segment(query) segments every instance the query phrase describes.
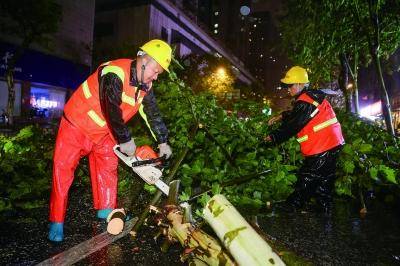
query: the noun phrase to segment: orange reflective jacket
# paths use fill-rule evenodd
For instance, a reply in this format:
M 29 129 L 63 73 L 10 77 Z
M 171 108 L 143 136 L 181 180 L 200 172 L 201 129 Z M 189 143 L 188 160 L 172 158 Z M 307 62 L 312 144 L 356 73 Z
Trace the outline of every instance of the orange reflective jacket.
M 146 93 L 141 90 L 136 100 L 135 98 L 137 87 L 131 86 L 130 83 L 130 72 L 132 60 L 128 59 L 119 59 L 104 63 L 79 86 L 66 104 L 64 110 L 65 115 L 70 122 L 79 128 L 92 140 L 96 143 L 100 142 L 101 139 L 108 134 L 112 135 L 105 119 L 102 113 L 99 96 L 99 77 L 100 77 L 108 73 L 115 73 L 121 80 L 123 85 L 122 94 L 122 102 L 120 106 L 122 113 L 122 117 L 125 123 L 136 114 Z
M 297 135 L 297 141 L 300 143 L 302 155 L 309 156 L 324 152 L 344 143 L 344 139 L 342 134 L 341 127 L 330 104 L 326 99 L 320 104 L 312 99 L 305 92 L 298 97 L 297 101 L 304 101 L 317 107 L 311 115 L 312 119 L 307 124 Z

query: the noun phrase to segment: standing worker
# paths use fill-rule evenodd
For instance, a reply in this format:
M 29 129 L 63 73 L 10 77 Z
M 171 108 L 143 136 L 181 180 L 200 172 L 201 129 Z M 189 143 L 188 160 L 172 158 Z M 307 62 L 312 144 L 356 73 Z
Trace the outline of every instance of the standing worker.
M 172 151 L 168 144 L 168 132 L 157 106 L 151 83 L 165 70 L 169 72 L 168 68 L 170 64 L 172 55 L 171 47 L 162 40 L 152 40 L 141 46 L 136 60 L 126 59 L 118 59 L 101 64 L 94 73 L 78 87 L 65 106 L 58 132 L 54 154 L 53 179 L 50 203 L 50 226 L 48 238 L 52 241 L 62 241 L 64 237 L 63 229 L 68 197 L 68 192 L 74 178 L 74 172 L 81 157 L 88 155 L 89 159 L 94 209 L 96 209 L 98 218 L 105 219 L 112 210 L 117 207 L 117 173 L 118 159 L 113 150 L 114 145 L 119 144 L 122 152 L 132 157 L 135 153 L 136 146 L 126 124 L 138 111 L 144 119 L 152 134 L 157 140 L 159 144 L 159 156 L 171 157 Z
M 287 202 L 291 207 L 298 208 L 302 208 L 305 203 L 309 201 L 311 197 L 315 197 L 318 205 L 324 212 L 329 213 L 332 205 L 332 192 L 336 178 L 336 165 L 338 156 L 344 141 L 342 134 L 341 127 L 330 104 L 326 99 L 326 94 L 319 90 L 308 90 L 309 81 L 307 72 L 303 67 L 295 66 L 288 70 L 285 76 L 281 81 L 282 87 L 288 89 L 291 96 L 295 98 L 293 109 L 269 120 L 269 124 L 282 120 L 281 126 L 264 139 L 271 144 L 279 144 L 296 135 L 301 147 L 301 151 L 305 159 L 303 164 L 299 171 L 293 194 L 288 197 Z

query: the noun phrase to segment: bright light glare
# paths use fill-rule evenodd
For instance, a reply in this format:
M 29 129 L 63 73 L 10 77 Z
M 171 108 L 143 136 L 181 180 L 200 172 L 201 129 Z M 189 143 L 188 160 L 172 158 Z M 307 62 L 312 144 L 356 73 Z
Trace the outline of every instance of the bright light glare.
M 44 97 L 40 97 L 40 98 L 36 100 L 35 97 L 31 97 L 30 102 L 31 106 L 41 108 L 56 108 L 58 106 L 58 102 L 56 101 L 48 100 Z
M 224 78 L 226 76 L 226 72 L 224 68 L 222 67 L 221 67 L 217 69 L 217 74 L 219 78 Z
M 381 101 L 379 101 L 360 109 L 360 114 L 361 116 L 369 119 L 374 120 L 376 119 L 376 115 L 378 115 L 382 113 L 382 110 Z

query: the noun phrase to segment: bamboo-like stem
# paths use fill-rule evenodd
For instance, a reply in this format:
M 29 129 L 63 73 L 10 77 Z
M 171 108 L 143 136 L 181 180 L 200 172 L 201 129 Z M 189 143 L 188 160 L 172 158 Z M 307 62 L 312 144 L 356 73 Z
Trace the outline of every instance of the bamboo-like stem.
M 218 237 L 239 265 L 285 265 L 281 259 L 262 238 L 247 222 L 227 199 L 223 195 L 219 194 L 214 196 L 208 201 L 206 206 L 203 210 L 203 214 L 204 218 L 218 236 Z
M 184 253 L 182 257 L 182 261 L 189 260 L 189 265 L 231 265 L 235 265 L 234 261 L 230 257 L 221 246 L 217 240 L 198 228 L 196 228 L 190 223 L 185 223 L 182 211 L 176 205 L 174 209 L 170 207 L 167 214 L 167 218 L 170 225 L 168 232 L 168 236 L 178 241 L 185 249 Z
M 178 205 L 178 198 L 179 194 L 180 180 L 174 180 L 170 182 L 169 187 L 169 193 L 166 205 Z

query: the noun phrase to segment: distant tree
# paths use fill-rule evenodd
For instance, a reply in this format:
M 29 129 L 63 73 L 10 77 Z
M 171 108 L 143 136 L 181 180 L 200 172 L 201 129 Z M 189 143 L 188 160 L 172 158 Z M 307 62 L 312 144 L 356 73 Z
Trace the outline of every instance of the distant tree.
M 178 75 L 196 92 L 207 91 L 219 96 L 232 91 L 235 79 L 235 75 L 230 63 L 226 59 L 217 57 L 211 54 L 199 55 L 192 54 L 181 59 L 184 70 L 178 71 Z
M 351 95 L 347 85 L 349 72 L 355 82 L 352 89 L 355 95 L 356 111 L 358 110 L 357 70 L 362 62 L 367 63 L 373 61 L 379 78 L 382 106 L 386 125 L 389 132 L 394 134 L 389 101 L 381 70 L 381 58 L 386 59 L 400 46 L 400 1 L 396 0 L 337 0 L 333 1 L 325 0 L 307 0 L 303 1 L 285 0 L 289 11 L 282 21 L 281 26 L 283 34 L 283 41 L 284 47 L 289 56 L 294 62 L 306 65 L 312 71 L 312 76 L 315 81 L 328 80 L 339 76 L 340 86 L 346 99 L 347 110 L 350 111 Z
M 28 48 L 34 43 L 44 46 L 48 46 L 50 41 L 50 36 L 57 31 L 59 21 L 61 20 L 62 10 L 60 5 L 54 0 L 27 0 L 23 1 L 9 0 L 2 0 L 0 3 L 0 28 L 3 34 L 17 38 L 20 42 L 16 50 L 8 61 L 5 76 L 7 82 L 8 92 L 8 101 L 7 110 L 10 120 L 11 125 L 13 122 L 13 114 L 15 97 L 14 78 L 14 70 L 17 62 Z

